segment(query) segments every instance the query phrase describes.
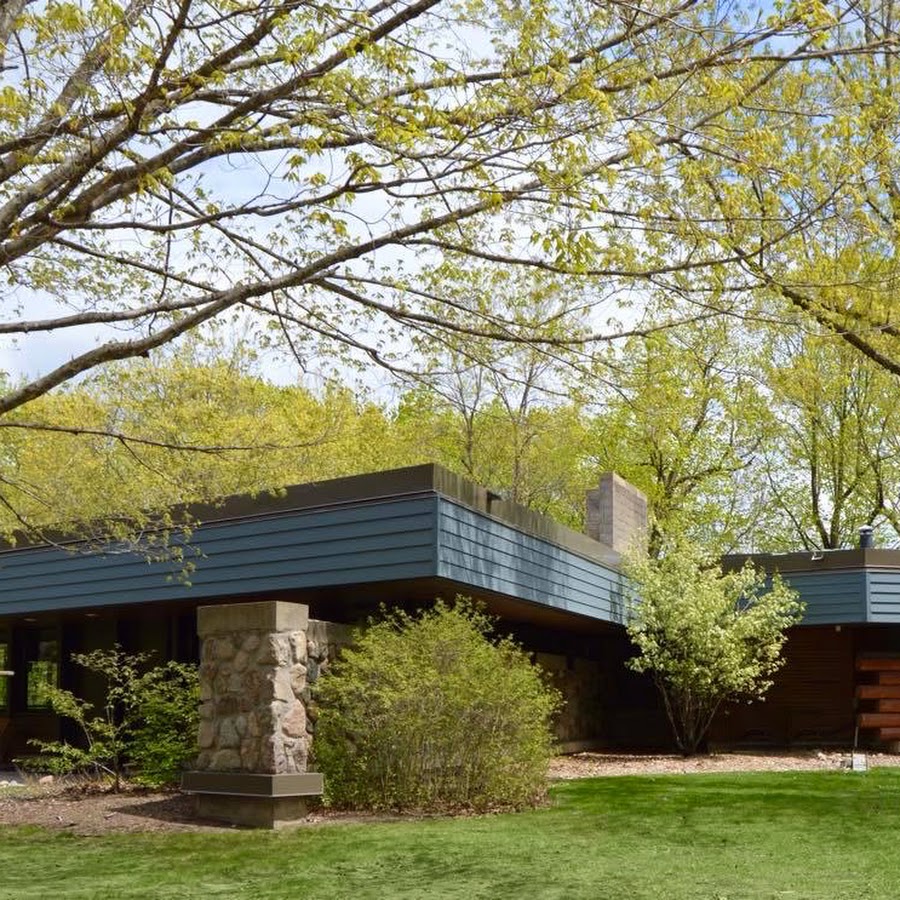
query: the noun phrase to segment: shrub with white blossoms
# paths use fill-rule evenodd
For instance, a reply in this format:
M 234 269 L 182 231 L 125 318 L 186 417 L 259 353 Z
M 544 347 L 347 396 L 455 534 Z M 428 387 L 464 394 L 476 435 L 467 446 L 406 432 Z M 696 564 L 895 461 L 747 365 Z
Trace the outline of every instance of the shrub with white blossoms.
M 796 592 L 783 583 L 777 574 L 770 579 L 748 562 L 739 570 L 724 573 L 718 561 L 699 547 L 683 542 L 670 544 L 656 560 L 634 554 L 626 563 L 626 573 L 635 585 L 627 632 L 640 653 L 629 661 L 629 666 L 637 672 L 650 672 L 660 690 L 679 750 L 686 755 L 696 753 L 718 708 L 724 701 L 761 699 L 772 684 L 772 676 L 783 663 L 781 655 L 787 628 L 799 621 L 803 608 Z

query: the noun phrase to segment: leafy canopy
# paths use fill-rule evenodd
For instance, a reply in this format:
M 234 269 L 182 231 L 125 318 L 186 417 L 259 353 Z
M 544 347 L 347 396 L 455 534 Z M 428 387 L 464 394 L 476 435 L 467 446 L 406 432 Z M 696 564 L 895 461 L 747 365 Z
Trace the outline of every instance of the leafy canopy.
M 881 360 L 896 329 L 886 320 L 893 285 L 896 107 L 889 64 L 896 47 L 891 6 L 811 0 L 759 9 L 712 0 L 572 3 L 561 0 L 392 0 L 334 5 L 271 0 L 241 5 L 228 0 L 7 0 L 0 10 L 0 338 L 19 342 L 30 372 L 0 387 L 0 430 L 34 429 L 54 438 L 83 434 L 82 417 L 127 449 L 141 448 L 142 424 L 104 421 L 98 410 L 34 401 L 117 361 L 136 359 L 219 322 L 250 329 L 259 345 L 285 348 L 302 368 L 379 364 L 398 374 L 431 367 L 433 348 L 473 354 L 515 381 L 523 359 L 532 370 L 552 358 L 589 370 L 596 344 L 716 313 L 757 314 L 757 303 L 776 301 L 859 343 Z M 511 489 L 524 498 L 537 495 L 526 460 L 536 441 L 526 411 L 512 415 Z M 47 483 L 23 484 L 12 469 L 0 473 L 0 501 L 15 516 L 25 489 L 40 497 Z M 493 295 L 528 281 L 548 302 L 529 310 Z M 72 350 L 64 362 L 45 362 L 38 343 L 52 334 Z M 642 314 L 653 301 L 665 314 L 650 322 Z M 538 502 L 558 510 L 566 506 L 546 493 Z M 515 360 L 497 345 L 527 348 Z M 165 472 L 191 468 L 179 457 Z
M 492 265 L 518 264 L 571 278 L 568 289 L 589 288 L 591 305 L 657 290 L 684 294 L 702 283 L 715 304 L 724 290 L 779 290 L 792 271 L 789 257 L 812 228 L 880 231 L 875 218 L 853 219 L 867 200 L 882 201 L 891 191 L 872 177 L 890 163 L 891 73 L 873 73 L 897 39 L 876 13 L 847 0 L 777 4 L 766 12 L 711 1 L 650 3 L 477 0 L 354 1 L 340 6 L 273 0 L 241 5 L 228 0 L 69 0 L 7 0 L 0 16 L 0 258 L 6 281 L 0 297 L 0 334 L 30 341 L 30 336 L 95 328 L 98 342 L 6 389 L 0 397 L 3 414 L 100 365 L 143 354 L 222 317 L 258 315 L 300 360 L 342 348 L 359 360 L 404 368 L 406 338 L 457 335 L 550 347 L 606 338 L 619 327 L 545 320 L 525 323 L 421 278 L 422 269 L 441 264 L 452 281 L 476 258 Z M 803 309 L 809 298 L 793 282 L 789 301 Z

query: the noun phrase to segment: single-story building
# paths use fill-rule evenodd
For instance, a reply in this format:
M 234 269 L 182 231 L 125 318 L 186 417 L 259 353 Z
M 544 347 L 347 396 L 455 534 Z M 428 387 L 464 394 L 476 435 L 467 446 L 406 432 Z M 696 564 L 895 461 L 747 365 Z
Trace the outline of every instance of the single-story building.
M 0 761 L 29 752 L 28 739 L 67 736 L 65 728 L 45 707 L 39 685 L 49 679 L 89 697 L 94 687 L 70 654 L 118 644 L 132 651 L 153 652 L 158 659 L 197 660 L 197 607 L 265 600 L 287 600 L 305 604 L 314 619 L 347 624 L 361 623 L 382 604 L 413 606 L 461 594 L 480 600 L 550 673 L 568 700 L 558 728 L 564 748 L 668 746 L 668 727 L 651 681 L 624 666 L 631 652 L 624 626 L 627 596 L 619 554 L 647 521 L 644 496 L 617 476 L 609 475 L 587 496 L 587 534 L 577 533 L 436 466 L 426 465 L 287 488 L 277 496 L 227 498 L 218 506 L 189 509 L 193 527 L 183 551 L 188 567 L 176 559 L 155 561 L 127 546 L 95 553 L 77 542 L 49 545 L 20 544 L 0 550 L 0 670 L 15 673 L 0 677 Z M 808 606 L 803 623 L 790 632 L 784 668 L 767 702 L 727 708 L 716 720 L 711 739 L 729 744 L 851 743 L 858 724 L 861 743 L 900 738 L 900 551 L 857 550 L 753 558 L 768 569 L 778 569 L 801 593 Z
M 790 630 L 784 653 L 785 663 L 763 703 L 729 706 L 715 720 L 710 739 L 720 744 L 829 745 L 891 745 L 900 740 L 900 550 L 871 548 L 869 530 L 862 528 L 860 548 L 729 558 L 725 564 L 736 565 L 748 559 L 767 572 L 776 572 L 799 593 L 806 606 L 801 623 Z

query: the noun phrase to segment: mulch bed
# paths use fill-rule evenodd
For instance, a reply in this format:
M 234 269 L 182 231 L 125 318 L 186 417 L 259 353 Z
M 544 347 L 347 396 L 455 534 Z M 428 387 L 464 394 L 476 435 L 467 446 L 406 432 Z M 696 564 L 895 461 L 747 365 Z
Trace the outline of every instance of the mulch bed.
M 729 752 L 694 756 L 611 753 L 581 753 L 555 758 L 550 767 L 550 778 L 561 779 L 588 777 L 633 775 L 713 773 L 751 771 L 792 771 L 839 770 L 848 764 L 850 755 L 848 751 L 810 751 L 793 752 Z M 866 753 L 868 766 L 900 766 L 900 755 L 877 753 Z
M 0 825 L 33 825 L 85 835 L 138 832 L 222 832 L 236 829 L 221 823 L 198 821 L 193 814 L 193 797 L 176 792 L 164 793 L 135 789 L 117 794 L 56 782 L 52 784 L 29 784 L 22 786 L 0 786 Z M 716 772 L 838 770 L 848 762 L 847 752 L 810 751 L 799 753 L 725 753 L 687 758 L 671 755 L 583 753 L 557 758 L 550 765 L 550 776 L 554 779 L 631 775 L 711 773 Z M 388 816 L 364 816 L 322 810 L 309 815 L 305 824 L 312 825 L 375 821 L 397 818 Z M 868 766 L 900 766 L 900 756 L 869 753 Z
M 0 825 L 34 825 L 52 829 L 65 829 L 77 834 L 98 834 L 128 832 L 221 831 L 230 829 L 221 823 L 199 822 L 193 817 L 193 797 L 175 792 L 165 793 L 137 790 L 129 790 L 118 794 L 82 788 L 70 788 L 54 785 L 28 785 L 16 788 L 0 788 Z

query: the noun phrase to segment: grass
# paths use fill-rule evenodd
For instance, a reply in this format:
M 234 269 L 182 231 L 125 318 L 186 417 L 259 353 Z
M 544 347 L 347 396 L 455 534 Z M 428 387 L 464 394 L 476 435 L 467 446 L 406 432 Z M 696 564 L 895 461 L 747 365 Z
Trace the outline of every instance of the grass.
M 733 900 L 740 898 L 849 898 L 860 900 L 898 897 L 900 870 L 897 836 L 900 831 L 900 770 L 881 769 L 863 775 L 832 772 L 611 778 L 564 783 L 554 788 L 552 807 L 517 815 L 307 828 L 279 833 L 250 832 L 125 835 L 82 837 L 30 828 L 0 828 L 0 899 L 15 900 L 34 898 L 235 898 L 316 900 L 414 898 L 553 898 L 603 900 L 642 898 Z

